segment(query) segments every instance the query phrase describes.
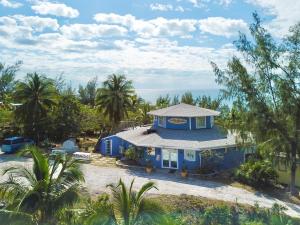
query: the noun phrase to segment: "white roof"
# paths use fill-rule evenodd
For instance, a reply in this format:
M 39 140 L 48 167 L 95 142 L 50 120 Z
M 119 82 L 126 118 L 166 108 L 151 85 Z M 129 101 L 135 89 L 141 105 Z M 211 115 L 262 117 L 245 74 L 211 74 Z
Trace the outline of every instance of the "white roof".
M 162 116 L 182 117 L 194 117 L 213 116 L 217 116 L 221 113 L 220 112 L 191 105 L 183 103 L 179 103 L 181 104 L 174 105 L 169 107 L 156 110 L 155 110 L 148 112 L 149 115 Z
M 144 133 L 151 127 L 150 126 L 146 127 L 140 127 L 126 131 L 120 132 L 115 135 L 137 146 L 143 147 L 153 147 L 168 148 L 181 149 L 198 150 L 215 149 L 227 147 L 232 147 L 236 146 L 236 137 L 232 134 L 224 134 L 219 131 L 216 127 L 210 129 L 188 130 L 175 130 L 160 128 L 156 129 L 156 132 L 148 134 Z

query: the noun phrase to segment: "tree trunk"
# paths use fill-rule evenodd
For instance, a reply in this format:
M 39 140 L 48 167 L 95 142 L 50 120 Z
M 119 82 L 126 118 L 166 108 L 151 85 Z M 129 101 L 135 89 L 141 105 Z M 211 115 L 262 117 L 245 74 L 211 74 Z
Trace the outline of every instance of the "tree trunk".
M 295 142 L 291 144 L 291 174 L 290 191 L 291 195 L 296 196 L 300 195 L 297 189 L 295 184 L 296 178 L 297 160 L 296 156 L 297 154 L 297 143 Z

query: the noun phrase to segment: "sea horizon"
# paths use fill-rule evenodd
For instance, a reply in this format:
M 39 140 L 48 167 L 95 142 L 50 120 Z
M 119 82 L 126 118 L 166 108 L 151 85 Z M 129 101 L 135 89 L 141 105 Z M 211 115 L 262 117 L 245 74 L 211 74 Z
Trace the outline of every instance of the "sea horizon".
M 140 89 L 135 89 L 136 93 L 145 100 L 150 103 L 154 104 L 159 96 L 164 96 L 169 95 L 171 99 L 172 100 L 174 96 L 178 96 L 180 99 L 183 94 L 187 92 L 191 92 L 194 98 L 196 98 L 200 96 L 209 96 L 213 99 L 217 99 L 220 94 L 220 89 L 171 89 L 146 89 L 138 88 Z

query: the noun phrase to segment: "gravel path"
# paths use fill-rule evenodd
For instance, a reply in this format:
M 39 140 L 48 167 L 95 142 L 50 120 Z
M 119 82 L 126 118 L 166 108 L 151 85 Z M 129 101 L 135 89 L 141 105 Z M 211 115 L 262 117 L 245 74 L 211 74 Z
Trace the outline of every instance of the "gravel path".
M 83 163 L 82 168 L 85 176 L 86 186 L 89 192 L 94 195 L 107 191 L 106 184 L 115 183 L 121 178 L 126 184 L 130 183 L 132 179 L 135 179 L 134 189 L 139 189 L 144 183 L 151 180 L 155 182 L 159 190 L 152 190 L 151 193 L 156 194 L 164 194 L 179 195 L 184 194 L 204 197 L 214 199 L 253 205 L 257 203 L 262 207 L 270 208 L 275 203 L 285 206 L 288 210 L 285 212 L 291 216 L 300 218 L 300 206 L 293 204 L 284 202 L 274 198 L 265 195 L 259 192 L 253 193 L 246 190 L 215 182 L 189 178 L 182 178 L 173 174 L 161 173 L 153 173 L 149 175 L 142 171 L 133 171 L 119 168 L 101 167 Z M 16 158 L 4 158 L 0 157 L 0 170 L 9 165 L 21 165 L 29 167 L 32 162 L 30 159 Z M 0 181 L 4 178 L 0 177 Z

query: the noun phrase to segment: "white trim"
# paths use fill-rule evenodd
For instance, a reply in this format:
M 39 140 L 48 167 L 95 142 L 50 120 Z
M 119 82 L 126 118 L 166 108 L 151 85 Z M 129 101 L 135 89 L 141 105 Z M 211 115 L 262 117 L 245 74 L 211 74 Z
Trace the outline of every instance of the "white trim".
M 184 149 L 184 160 L 190 161 L 191 162 L 195 162 L 196 160 L 196 151 L 188 149 Z M 194 156 L 193 155 L 193 160 L 190 159 L 186 157 L 187 155 L 186 156 L 187 151 L 192 152 L 193 152 Z
M 199 163 L 201 165 L 199 165 L 201 169 L 202 163 L 202 155 L 200 151 L 199 154 Z
M 205 128 L 206 128 L 206 117 L 196 117 L 196 122 L 195 120 L 196 124 L 196 129 Z M 204 126 L 202 126 L 198 127 L 197 124 L 197 119 L 200 118 L 204 118 Z
M 172 169 L 178 169 L 178 159 L 179 155 L 178 153 L 178 149 L 165 149 L 167 148 L 163 149 L 162 147 L 161 152 L 161 168 Z M 171 162 L 170 157 L 170 150 L 172 151 L 176 151 L 177 155 L 177 164 L 176 162 L 177 167 L 176 168 L 172 167 L 170 167 Z M 164 150 L 168 151 L 169 157 L 169 167 L 164 167 L 163 164 L 163 150 Z
M 189 126 L 190 130 L 192 130 L 191 119 L 191 117 L 189 117 Z
M 166 117 L 162 116 L 158 116 L 157 118 L 158 122 L 157 123 L 159 127 L 167 128 L 166 127 L 166 119 L 167 121 Z M 160 117 L 164 118 L 163 119 L 163 124 L 160 124 L 159 121 L 160 121 L 159 118 Z

